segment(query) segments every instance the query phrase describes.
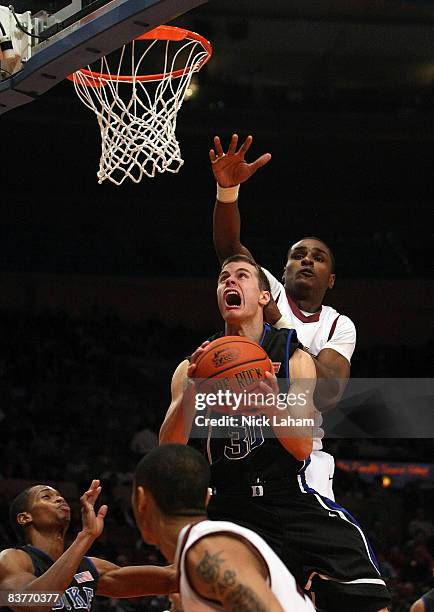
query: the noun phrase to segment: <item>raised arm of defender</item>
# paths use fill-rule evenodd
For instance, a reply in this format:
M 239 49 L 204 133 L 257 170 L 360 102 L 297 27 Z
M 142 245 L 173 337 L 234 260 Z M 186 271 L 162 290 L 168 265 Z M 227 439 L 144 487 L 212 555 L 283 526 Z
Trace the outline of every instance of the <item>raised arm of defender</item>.
M 209 152 L 213 174 L 217 182 L 217 197 L 214 210 L 213 229 L 213 237 L 215 249 L 220 262 L 233 255 L 240 253 L 247 254 L 254 258 L 249 251 L 241 242 L 240 238 L 241 220 L 238 205 L 238 190 L 236 186 L 248 180 L 258 169 L 266 164 L 271 158 L 270 154 L 264 154 L 250 164 L 245 161 L 245 156 L 252 143 L 252 136 L 248 136 L 237 151 L 238 136 L 233 134 L 227 153 L 223 151 L 219 137 L 214 137 L 214 148 Z M 317 409 L 321 411 L 327 410 L 336 405 L 342 396 L 345 386 L 350 374 L 350 362 L 339 351 L 329 348 L 324 348 L 315 357 L 315 365 L 319 382 L 316 395 L 317 403 Z M 290 327 L 291 323 L 284 319 L 272 295 L 272 299 L 263 312 L 267 322 L 278 327 Z M 271 291 L 276 297 L 283 288 L 279 282 L 272 277 L 277 288 Z
M 251 146 L 253 138 L 249 135 L 237 151 L 238 136 L 233 134 L 227 152 L 224 154 L 219 136 L 214 137 L 214 147 L 209 153 L 213 173 L 218 185 L 218 192 L 214 212 L 214 244 L 220 262 L 231 255 L 243 253 L 251 256 L 250 251 L 240 243 L 240 216 L 237 201 L 237 190 L 230 189 L 246 181 L 261 167 L 268 163 L 272 156 L 266 152 L 250 164 L 245 161 L 245 155 Z M 227 206 L 230 202 L 234 203 Z

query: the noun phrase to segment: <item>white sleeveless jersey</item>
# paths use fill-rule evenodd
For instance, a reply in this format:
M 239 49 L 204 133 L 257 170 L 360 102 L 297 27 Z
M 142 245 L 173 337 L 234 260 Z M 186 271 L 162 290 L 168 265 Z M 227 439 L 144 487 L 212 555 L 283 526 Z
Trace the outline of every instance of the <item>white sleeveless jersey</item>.
M 215 521 L 205 520 L 198 523 L 184 527 L 179 534 L 175 562 L 178 566 L 179 578 L 179 586 L 183 610 L 187 612 L 204 612 L 213 610 L 220 611 L 224 608 L 219 604 L 203 598 L 194 591 L 186 575 L 185 562 L 186 553 L 197 541 L 210 534 L 231 534 L 240 539 L 248 542 L 250 546 L 253 546 L 268 568 L 269 576 L 268 583 L 273 593 L 285 611 L 290 612 L 315 612 L 315 608 L 310 600 L 299 591 L 294 578 L 280 559 L 260 536 L 248 529 L 227 521 Z

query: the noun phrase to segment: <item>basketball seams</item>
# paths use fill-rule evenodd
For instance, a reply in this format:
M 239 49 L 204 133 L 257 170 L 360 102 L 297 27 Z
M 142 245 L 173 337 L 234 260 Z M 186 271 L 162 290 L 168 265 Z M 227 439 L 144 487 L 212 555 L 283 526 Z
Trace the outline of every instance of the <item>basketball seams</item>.
M 260 345 L 253 341 L 245 337 L 241 336 L 222 336 L 224 337 L 214 340 L 210 344 L 218 340 L 222 340 L 218 344 L 213 345 L 212 351 L 227 343 L 247 343 L 257 348 L 262 349 L 263 353 L 268 357 L 268 356 L 264 349 Z M 196 366 L 201 362 L 203 358 L 209 355 L 208 345 L 205 350 L 198 358 L 195 362 Z
M 197 390 L 206 395 L 211 391 L 227 387 L 227 391 L 237 394 L 245 392 L 249 393 L 256 392 L 261 381 L 265 381 L 265 371 L 273 371 L 271 360 L 266 351 L 256 342 L 241 336 L 223 336 L 212 341 L 200 355 L 200 359 L 196 362 L 198 366 L 194 374 L 196 380 Z M 224 405 L 215 408 L 216 412 L 227 414 L 228 407 Z
M 222 370 L 217 371 L 213 374 L 205 378 L 204 377 L 204 382 L 213 378 L 217 378 L 221 376 L 220 375 L 229 370 L 233 370 L 234 366 L 235 365 L 231 365 Z M 237 362 L 236 366 L 237 368 L 242 366 L 259 362 L 263 365 L 264 361 L 265 361 L 263 357 L 259 358 L 259 357 L 254 359 L 242 362 Z M 234 375 L 229 378 L 235 378 L 235 375 Z M 267 355 L 267 360 L 270 361 L 268 357 Z M 199 386 L 200 388 L 200 383 Z

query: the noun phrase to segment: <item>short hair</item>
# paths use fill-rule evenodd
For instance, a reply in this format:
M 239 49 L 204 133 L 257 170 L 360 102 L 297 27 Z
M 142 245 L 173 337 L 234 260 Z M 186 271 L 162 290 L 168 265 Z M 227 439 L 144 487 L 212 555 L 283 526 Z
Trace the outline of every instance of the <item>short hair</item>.
M 229 257 L 224 260 L 221 266 L 221 270 L 228 264 L 232 262 L 242 261 L 251 265 L 255 268 L 258 280 L 259 289 L 263 291 L 268 291 L 271 295 L 271 290 L 270 283 L 268 278 L 259 264 L 251 257 L 247 255 L 243 254 L 236 254 Z
M 296 241 L 299 242 L 303 240 L 315 240 L 322 243 L 327 249 L 329 253 L 331 261 L 331 272 L 335 274 L 336 262 L 335 257 L 333 252 L 331 248 L 322 239 L 316 236 L 306 236 Z M 287 257 L 289 257 L 289 254 L 294 245 L 291 245 L 288 251 Z
M 194 516 L 205 514 L 207 510 L 205 504 L 210 478 L 210 469 L 204 458 L 198 451 L 191 447 L 179 444 L 166 444 L 153 449 L 142 458 L 135 469 L 135 486 L 141 486 L 152 494 L 160 510 L 167 516 Z
M 12 502 L 9 508 L 9 518 L 10 524 L 19 542 L 26 542 L 25 531 L 24 527 L 19 524 L 17 520 L 17 515 L 28 510 L 28 507 L 30 491 L 34 488 L 34 486 L 30 486 L 17 495 Z

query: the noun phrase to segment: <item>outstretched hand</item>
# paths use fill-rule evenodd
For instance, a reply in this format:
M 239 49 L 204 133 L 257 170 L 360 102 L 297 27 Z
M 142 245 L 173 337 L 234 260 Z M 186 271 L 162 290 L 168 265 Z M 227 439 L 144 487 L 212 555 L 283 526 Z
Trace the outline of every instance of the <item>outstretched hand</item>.
M 88 490 L 80 497 L 82 520 L 82 531 L 94 539 L 98 538 L 102 533 L 104 526 L 104 519 L 107 513 L 108 508 L 107 505 L 102 505 L 97 513 L 95 511 L 95 504 L 101 492 L 100 480 L 93 480 Z
M 265 153 L 251 163 L 247 163 L 244 158 L 252 143 L 253 137 L 249 135 L 237 151 L 238 139 L 238 135 L 233 133 L 227 152 L 224 153 L 219 136 L 214 136 L 214 149 L 210 150 L 209 154 L 214 176 L 219 185 L 224 188 L 235 186 L 248 180 L 258 169 L 266 164 L 271 160 L 271 153 Z
M 194 352 L 190 357 L 189 362 L 190 360 L 189 366 L 187 372 L 187 376 L 190 378 L 194 378 L 195 374 L 196 367 L 196 362 L 201 355 L 206 351 L 206 347 L 211 343 L 207 340 L 202 343 Z

